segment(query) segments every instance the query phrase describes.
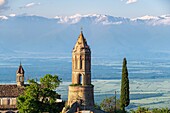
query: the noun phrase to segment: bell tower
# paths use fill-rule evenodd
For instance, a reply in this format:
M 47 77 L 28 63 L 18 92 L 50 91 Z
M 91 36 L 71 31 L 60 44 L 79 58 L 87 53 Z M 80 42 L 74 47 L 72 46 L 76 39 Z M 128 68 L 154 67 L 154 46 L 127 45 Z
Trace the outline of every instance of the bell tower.
M 84 109 L 89 109 L 94 107 L 94 93 L 93 95 L 94 89 L 93 91 L 94 86 L 91 83 L 91 52 L 90 48 L 87 43 L 86 39 L 85 39 L 82 30 L 75 45 L 72 51 L 72 83 L 69 87 L 68 101 L 68 105 L 70 105 L 70 107 L 73 103 L 78 102 L 81 108 L 82 107 Z
M 16 72 L 16 78 L 17 86 L 24 86 L 24 74 L 25 72 L 20 62 L 20 65 L 17 71 Z

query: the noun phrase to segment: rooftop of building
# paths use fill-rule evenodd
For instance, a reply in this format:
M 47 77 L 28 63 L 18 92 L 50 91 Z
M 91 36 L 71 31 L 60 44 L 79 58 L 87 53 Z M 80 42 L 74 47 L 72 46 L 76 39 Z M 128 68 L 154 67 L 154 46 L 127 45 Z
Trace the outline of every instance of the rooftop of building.
M 80 51 L 84 49 L 85 50 L 90 51 L 90 49 L 89 45 L 88 45 L 86 40 L 84 36 L 82 31 L 81 31 L 76 43 L 73 49 L 73 51 L 77 50 Z
M 8 84 L 6 85 L 0 85 L 0 97 L 17 97 L 24 92 L 25 87 L 23 86 L 18 86 L 15 84 Z

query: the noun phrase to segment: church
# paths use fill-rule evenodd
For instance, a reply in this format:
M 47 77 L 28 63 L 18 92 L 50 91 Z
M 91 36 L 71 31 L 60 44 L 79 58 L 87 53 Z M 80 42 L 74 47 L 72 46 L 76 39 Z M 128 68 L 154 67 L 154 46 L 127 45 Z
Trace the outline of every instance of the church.
M 20 65 L 17 71 L 16 72 L 16 84 L 10 84 L 0 85 L 0 113 L 18 113 L 17 106 L 16 107 L 17 100 L 16 98 L 21 94 L 22 94 L 26 85 L 24 83 L 24 73 L 25 73 L 23 68 L 20 62 Z
M 84 36 L 82 30 L 75 45 L 72 51 L 72 84 L 69 85 L 68 96 L 68 100 L 67 104 L 69 108 L 69 109 L 66 110 L 64 107 L 63 112 L 64 113 L 87 113 L 105 113 L 105 112 L 100 110 L 96 110 L 94 107 L 94 86 L 95 85 L 91 84 L 91 50 Z

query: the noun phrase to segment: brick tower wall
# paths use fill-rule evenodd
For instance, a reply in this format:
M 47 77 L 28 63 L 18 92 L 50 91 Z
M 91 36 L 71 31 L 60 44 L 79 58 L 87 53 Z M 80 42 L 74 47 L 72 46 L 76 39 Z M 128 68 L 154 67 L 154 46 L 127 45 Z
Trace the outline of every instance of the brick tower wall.
M 75 102 L 78 101 L 76 102 L 81 103 L 79 104 L 83 106 L 82 107 L 86 106 L 85 107 L 85 109 L 88 109 L 95 107 L 94 106 L 94 94 L 93 96 L 94 88 L 93 90 L 94 86 L 93 85 L 89 85 L 87 86 L 69 86 L 69 92 L 68 105 L 72 106 L 71 105 Z M 82 108 L 83 110 L 84 108 Z

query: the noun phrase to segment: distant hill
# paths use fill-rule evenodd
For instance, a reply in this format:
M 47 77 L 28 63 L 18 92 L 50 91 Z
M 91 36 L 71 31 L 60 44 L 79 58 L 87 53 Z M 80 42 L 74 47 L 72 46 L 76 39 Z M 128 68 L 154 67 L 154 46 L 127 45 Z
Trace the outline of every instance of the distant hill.
M 135 18 L 133 19 L 121 17 L 117 17 L 106 15 L 92 14 L 86 15 L 82 15 L 76 14 L 76 15 L 65 17 L 61 16 L 57 16 L 54 18 L 48 18 L 37 16 L 20 15 L 16 16 L 0 16 L 0 54 L 4 54 L 6 55 L 11 54 L 22 55 L 19 53 L 28 54 L 38 54 L 36 55 L 45 54 L 67 54 L 71 56 L 71 52 L 80 32 L 80 28 L 83 27 L 83 31 L 86 38 L 91 48 L 92 48 L 93 56 L 113 56 L 117 57 L 121 56 L 136 57 L 142 56 L 140 57 L 153 57 L 156 55 L 165 56 L 170 55 L 170 48 L 169 44 L 170 40 L 170 15 L 165 15 L 156 17 L 152 16 L 147 16 Z

